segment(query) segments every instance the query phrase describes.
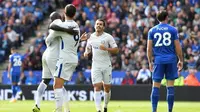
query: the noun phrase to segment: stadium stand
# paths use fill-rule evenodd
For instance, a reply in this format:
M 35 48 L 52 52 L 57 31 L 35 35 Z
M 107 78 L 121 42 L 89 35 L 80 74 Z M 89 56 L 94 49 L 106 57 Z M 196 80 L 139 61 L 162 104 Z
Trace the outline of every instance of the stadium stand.
M 68 0 L 63 2 L 65 3 L 71 3 L 75 5 L 77 9 L 76 20 L 79 24 L 82 32 L 88 32 L 92 33 L 94 30 L 93 26 L 97 18 L 104 18 L 107 22 L 107 26 L 106 31 L 112 35 L 116 41 L 120 49 L 120 53 L 116 56 L 112 56 L 113 72 L 114 75 L 118 71 L 122 79 L 119 79 L 121 82 L 123 78 L 127 69 L 131 71 L 133 75 L 137 74 L 142 67 L 142 65 L 148 65 L 146 54 L 147 34 L 149 29 L 159 23 L 155 18 L 156 12 L 159 10 L 166 9 L 169 14 L 169 23 L 177 28 L 179 32 L 179 38 L 183 50 L 184 60 L 184 67 L 181 73 L 185 78 L 188 74 L 188 66 L 196 67 L 196 70 L 200 71 L 200 9 L 200 0 Z M 1 18 L 0 25 L 1 34 L 0 39 L 0 46 L 0 61 L 5 59 L 9 54 L 9 50 L 10 46 L 15 46 L 17 47 L 23 44 L 24 39 L 28 38 L 33 32 L 32 28 L 36 28 L 39 22 L 45 18 L 41 15 L 47 14 L 49 7 L 48 1 L 42 1 L 46 4 L 41 4 L 36 0 L 32 0 L 32 2 L 24 2 L 20 3 L 16 2 L 1 2 L 2 6 L 0 10 L 0 14 L 4 16 L 8 20 L 2 20 Z M 25 70 L 30 70 L 38 72 L 39 69 L 41 76 L 41 57 L 46 47 L 44 40 L 48 33 L 42 34 L 39 32 L 36 33 L 37 38 L 33 40 L 29 47 L 24 55 L 25 59 L 24 63 L 25 65 Z M 79 61 L 75 74 L 79 71 L 83 71 L 84 75 L 88 78 L 86 73 L 90 72 L 91 66 L 91 56 L 88 60 L 83 57 L 84 48 L 86 44 L 85 42 L 82 42 L 79 47 L 78 53 Z M 16 40 L 12 39 L 13 41 L 9 40 L 9 36 L 8 31 L 12 32 L 16 32 Z M 64 4 L 60 1 L 56 1 L 57 7 L 63 8 Z M 198 71 L 197 76 L 200 82 L 200 73 Z M 40 82 L 40 76 L 35 76 L 39 78 L 38 79 Z M 19 30 L 19 27 L 22 27 L 22 30 Z M 10 30 L 9 26 L 13 26 Z

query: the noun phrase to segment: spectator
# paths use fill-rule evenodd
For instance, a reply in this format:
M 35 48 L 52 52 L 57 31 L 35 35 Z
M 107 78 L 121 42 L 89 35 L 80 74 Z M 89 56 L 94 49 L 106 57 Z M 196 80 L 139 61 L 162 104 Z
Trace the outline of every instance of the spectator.
M 145 9 L 145 14 L 147 17 L 149 13 L 153 16 L 155 16 L 158 11 L 158 9 L 156 5 L 154 5 L 154 1 L 150 1 L 149 4 Z
M 133 70 L 133 68 L 132 64 L 129 63 L 129 59 L 127 58 L 126 57 L 123 63 L 122 61 L 122 70 L 124 70 L 124 71 L 128 69 L 131 70 Z
M 15 46 L 17 49 L 19 46 L 19 35 L 13 30 L 12 29 L 10 26 L 8 27 L 7 28 L 7 33 L 6 33 L 8 37 L 8 38 L 11 42 L 12 46 Z
M 185 78 L 184 83 L 184 85 L 191 86 L 200 86 L 200 83 L 195 75 L 196 73 L 195 66 L 190 66 L 188 67 L 189 71 L 189 75 Z
M 87 84 L 86 78 L 85 77 L 83 73 L 84 72 L 79 71 L 81 72 L 78 72 L 78 75 L 76 80 L 76 84 Z
M 148 70 L 146 65 L 142 65 L 142 69 L 140 69 L 137 77 L 137 84 L 149 84 L 151 79 L 151 73 L 149 69 Z
M 32 70 L 30 70 L 28 76 L 26 77 L 25 84 L 29 85 L 33 85 L 37 84 L 37 79 L 35 75 L 34 75 Z
M 131 71 L 127 69 L 126 71 L 126 75 L 124 77 L 122 81 L 122 85 L 131 85 L 135 84 L 134 80 L 135 82 L 134 77 L 131 72 Z

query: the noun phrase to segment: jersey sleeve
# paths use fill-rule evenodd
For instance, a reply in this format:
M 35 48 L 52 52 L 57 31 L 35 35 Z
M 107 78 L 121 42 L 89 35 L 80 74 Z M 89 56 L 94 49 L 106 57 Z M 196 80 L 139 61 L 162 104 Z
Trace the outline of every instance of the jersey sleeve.
M 117 47 L 117 45 L 114 39 L 111 35 L 109 35 L 109 39 L 108 42 L 110 47 L 113 48 Z
M 148 40 L 153 40 L 152 35 L 151 37 L 152 33 L 152 29 L 150 29 L 148 33 Z
M 179 38 L 179 37 L 177 29 L 175 27 L 174 32 L 174 40 L 180 39 Z

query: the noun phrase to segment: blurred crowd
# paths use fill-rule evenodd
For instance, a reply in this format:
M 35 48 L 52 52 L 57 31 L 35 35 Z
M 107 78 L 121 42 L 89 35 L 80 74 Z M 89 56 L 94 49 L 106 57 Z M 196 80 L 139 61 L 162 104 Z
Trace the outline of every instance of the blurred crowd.
M 112 35 L 120 48 L 120 52 L 112 57 L 113 70 L 125 71 L 126 75 L 124 78 L 123 84 L 147 83 L 151 83 L 151 75 L 148 69 L 148 63 L 146 53 L 147 36 L 149 29 L 158 24 L 159 22 L 155 19 L 157 11 L 165 9 L 169 14 L 169 23 L 177 28 L 179 33 L 179 38 L 183 50 L 184 62 L 184 71 L 189 71 L 187 67 L 191 67 L 200 72 L 200 5 L 200 0 L 62 0 L 55 0 L 56 8 L 63 8 L 67 3 L 71 3 L 75 5 L 77 9 L 77 13 L 75 19 L 79 25 L 82 33 L 86 32 L 93 33 L 95 21 L 99 18 L 105 19 L 107 23 L 105 31 Z M 0 11 L 1 17 L 0 26 L 1 33 L 0 42 L 3 42 L 0 47 L 0 57 L 5 55 L 11 45 L 17 47 L 23 43 L 24 39 L 30 36 L 34 31 L 29 29 L 35 28 L 38 25 L 39 21 L 43 20 L 44 16 L 47 12 L 50 6 L 49 2 L 46 0 L 30 0 L 33 2 L 26 2 L 26 0 L 12 0 L 12 2 L 3 2 Z M 30 46 L 27 50 L 24 63 L 25 67 L 25 70 L 42 70 L 41 61 L 42 54 L 46 48 L 44 41 L 48 33 L 43 34 L 37 30 L 36 34 L 36 38 L 31 41 Z M 79 63 L 75 71 L 90 72 L 91 66 L 91 55 L 87 60 L 83 55 L 86 42 L 82 42 L 79 47 L 78 51 Z M 18 30 L 20 26 L 21 30 Z
M 28 38 L 32 36 L 35 36 L 35 31 L 40 23 L 44 18 L 44 16 L 48 14 L 52 8 L 50 2 L 50 0 L 0 0 L 0 62 L 1 62 L 8 58 L 8 55 L 10 55 L 10 49 L 11 47 L 15 47 L 17 48 L 23 45 L 24 41 Z

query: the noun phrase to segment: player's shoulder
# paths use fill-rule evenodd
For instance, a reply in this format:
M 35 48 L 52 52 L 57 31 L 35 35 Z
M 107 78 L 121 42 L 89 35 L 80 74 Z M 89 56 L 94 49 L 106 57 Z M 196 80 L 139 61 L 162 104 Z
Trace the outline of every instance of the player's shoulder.
M 90 36 L 92 39 L 95 35 L 95 32 L 93 34 L 92 32 Z
M 12 58 L 14 56 L 11 54 L 10 53 L 9 58 Z
M 157 25 L 155 26 L 151 28 L 150 28 L 148 32 L 151 33 L 157 28 Z
M 104 32 L 104 36 L 106 36 L 108 38 L 113 38 L 113 36 L 106 32 Z
M 177 28 L 171 25 L 169 25 L 170 29 L 174 31 L 177 31 Z
M 59 19 L 57 19 L 52 22 L 50 23 L 52 24 L 56 24 L 57 25 L 62 23 L 63 22 Z

